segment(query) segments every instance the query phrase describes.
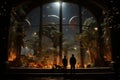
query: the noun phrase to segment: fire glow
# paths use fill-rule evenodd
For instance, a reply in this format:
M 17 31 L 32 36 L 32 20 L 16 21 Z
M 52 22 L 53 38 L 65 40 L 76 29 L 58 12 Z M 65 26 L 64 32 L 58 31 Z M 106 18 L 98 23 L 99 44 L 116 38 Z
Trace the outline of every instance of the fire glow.
M 16 53 L 14 51 L 10 51 L 9 58 L 8 56 L 8 61 L 14 61 L 16 57 Z

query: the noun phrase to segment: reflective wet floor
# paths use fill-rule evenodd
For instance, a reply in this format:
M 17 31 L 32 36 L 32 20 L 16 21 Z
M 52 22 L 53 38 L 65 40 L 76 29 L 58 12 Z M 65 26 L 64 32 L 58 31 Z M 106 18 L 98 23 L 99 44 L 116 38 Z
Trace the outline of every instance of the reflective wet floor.
M 120 79 L 110 78 L 102 78 L 102 76 L 97 78 L 93 78 L 95 77 L 91 78 L 89 77 L 88 79 L 87 76 L 85 78 L 77 77 L 72 77 L 74 78 L 70 77 L 21 77 L 23 76 L 20 77 L 16 78 L 18 77 L 14 78 L 16 77 L 7 79 L 8 80 L 118 80 Z
M 79 78 L 75 79 L 76 78 L 70 78 L 58 77 L 43 77 L 41 78 L 29 78 L 26 80 L 116 80 L 114 79 L 109 79 L 111 78 L 105 79 L 93 79 L 95 78 L 89 79 L 83 79 Z M 86 77 L 87 77 L 87 76 L 86 75 Z

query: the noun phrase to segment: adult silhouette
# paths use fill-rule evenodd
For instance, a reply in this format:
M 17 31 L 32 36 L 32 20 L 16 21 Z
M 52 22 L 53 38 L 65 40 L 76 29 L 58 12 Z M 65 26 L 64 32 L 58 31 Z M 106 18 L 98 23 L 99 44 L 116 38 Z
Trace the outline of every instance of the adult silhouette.
M 64 58 L 62 60 L 63 66 L 65 70 L 67 67 L 68 62 L 66 56 L 64 56 Z
M 71 69 L 75 69 L 76 59 L 74 56 L 74 54 L 72 54 L 72 56 L 70 58 L 70 63 Z

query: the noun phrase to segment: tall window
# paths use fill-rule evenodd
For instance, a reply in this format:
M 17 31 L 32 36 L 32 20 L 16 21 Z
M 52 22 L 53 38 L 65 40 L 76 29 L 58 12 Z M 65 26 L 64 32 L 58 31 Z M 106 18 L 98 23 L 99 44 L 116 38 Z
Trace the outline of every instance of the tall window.
M 98 27 L 97 22 L 93 14 L 88 10 L 84 7 L 73 3 L 61 2 L 63 3 L 55 2 L 50 2 L 52 3 L 47 3 L 45 4 L 41 7 L 37 7 L 32 10 L 27 14 L 26 15 L 28 16 L 22 16 L 26 13 L 23 6 L 22 6 L 17 9 L 18 7 L 13 8 L 11 12 L 11 24 L 9 34 L 9 49 L 8 51 L 9 55 L 8 60 L 11 67 L 29 67 L 45 69 L 49 69 L 53 68 L 55 64 L 58 65 L 62 66 L 62 60 L 63 56 L 67 56 L 68 61 L 68 65 L 67 68 L 69 69 L 70 67 L 69 60 L 72 54 L 74 54 L 77 60 L 76 67 L 75 65 L 76 68 L 87 67 L 87 65 L 94 67 L 95 64 L 97 60 L 100 61 L 96 58 L 100 58 L 99 48 L 98 39 Z M 103 55 L 103 57 L 109 58 L 109 61 L 111 61 L 111 57 L 110 52 L 106 55 L 108 56 Z

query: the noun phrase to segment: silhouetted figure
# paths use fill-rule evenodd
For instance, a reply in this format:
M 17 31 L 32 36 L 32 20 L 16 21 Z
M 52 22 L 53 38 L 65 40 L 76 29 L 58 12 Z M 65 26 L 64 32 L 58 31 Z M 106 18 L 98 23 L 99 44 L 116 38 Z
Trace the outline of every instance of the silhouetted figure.
M 67 64 L 68 62 L 66 56 L 64 56 L 64 58 L 62 60 L 63 66 L 65 70 L 67 68 Z
M 74 56 L 74 55 L 73 53 L 70 59 L 70 61 L 71 69 L 75 69 L 76 59 Z

